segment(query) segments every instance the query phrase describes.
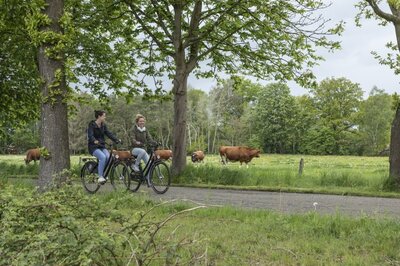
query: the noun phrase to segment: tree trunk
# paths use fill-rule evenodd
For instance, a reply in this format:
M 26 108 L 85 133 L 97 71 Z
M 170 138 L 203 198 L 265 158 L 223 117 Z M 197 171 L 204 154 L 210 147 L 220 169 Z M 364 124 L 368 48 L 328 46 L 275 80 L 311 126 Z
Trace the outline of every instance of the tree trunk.
M 46 49 L 51 47 L 55 44 L 44 43 L 39 47 L 38 56 L 38 64 L 40 75 L 43 81 L 42 90 L 42 97 L 43 101 L 41 111 L 41 146 L 46 148 L 50 155 L 48 158 L 41 156 L 40 163 L 40 174 L 38 183 L 40 190 L 46 190 L 47 186 L 53 182 L 57 183 L 65 180 L 65 176 L 61 176 L 62 170 L 70 168 L 68 132 L 67 107 L 66 100 L 67 89 L 65 80 L 64 57 L 62 53 L 58 54 L 57 59 L 46 54 Z M 63 0 L 47 0 L 44 12 L 51 19 L 52 23 L 48 26 L 40 30 L 45 31 L 52 31 L 62 35 L 62 31 L 59 21 L 63 13 L 64 5 Z M 57 72 L 62 74 L 56 74 Z
M 174 86 L 173 90 L 174 94 L 174 117 L 173 140 L 173 158 L 171 170 L 172 175 L 175 176 L 181 173 L 184 169 L 186 165 L 186 130 L 187 98 L 187 82 L 188 74 L 183 71 L 178 71 L 176 76 L 174 80 Z
M 391 130 L 390 151 L 389 159 L 390 163 L 390 176 L 395 180 L 397 185 L 400 186 L 400 106 L 398 106 L 396 110 L 395 117 L 392 124 Z
M 393 120 L 391 129 L 390 150 L 389 158 L 390 166 L 389 173 L 391 177 L 395 180 L 397 185 L 400 187 L 400 107 L 398 102 L 397 104 L 396 111 L 394 120 Z M 400 23 L 394 23 L 397 42 L 397 46 L 400 53 Z M 391 5 L 390 6 L 393 14 L 399 17 L 399 10 Z

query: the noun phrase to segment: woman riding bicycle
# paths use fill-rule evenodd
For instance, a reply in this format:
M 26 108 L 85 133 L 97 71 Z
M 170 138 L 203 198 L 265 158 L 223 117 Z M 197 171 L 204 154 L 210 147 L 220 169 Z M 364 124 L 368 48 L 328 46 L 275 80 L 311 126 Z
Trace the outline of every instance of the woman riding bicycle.
M 145 118 L 142 114 L 137 114 L 135 120 L 135 125 L 133 131 L 133 138 L 132 142 L 134 149 L 133 147 L 132 154 L 137 158 L 134 165 L 132 167 L 135 172 L 140 172 L 139 165 L 142 159 L 146 165 L 149 160 L 149 156 L 145 149 L 144 150 L 145 145 L 148 145 L 154 143 L 154 142 L 150 134 L 146 129 L 145 124 Z
M 120 140 L 116 138 L 114 134 L 109 131 L 105 123 L 106 115 L 105 111 L 99 110 L 95 110 L 95 118 L 97 119 L 91 121 L 88 126 L 87 132 L 88 140 L 88 145 L 89 153 L 94 156 L 99 160 L 98 171 L 99 176 L 98 181 L 100 183 L 104 183 L 106 180 L 103 175 L 104 173 L 104 169 L 106 165 L 108 158 L 109 160 L 110 155 L 109 151 L 105 148 L 105 136 L 109 137 L 109 138 L 116 143 L 120 143 Z

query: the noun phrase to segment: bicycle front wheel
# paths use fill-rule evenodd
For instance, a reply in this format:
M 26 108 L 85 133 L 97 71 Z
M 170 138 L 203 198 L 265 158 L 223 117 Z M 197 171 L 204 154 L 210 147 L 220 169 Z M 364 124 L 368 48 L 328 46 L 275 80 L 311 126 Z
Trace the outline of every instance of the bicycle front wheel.
M 151 186 L 154 191 L 159 194 L 161 194 L 165 193 L 168 189 L 170 185 L 171 180 L 170 173 L 168 165 L 164 162 L 163 161 L 159 161 L 155 163 L 155 164 L 151 169 L 150 176 L 150 180 Z
M 123 162 L 116 162 L 113 167 L 113 169 L 111 175 L 111 183 L 115 190 L 126 190 L 130 187 L 129 173 L 127 165 Z
M 98 163 L 94 161 L 87 161 L 83 166 L 81 170 L 81 180 L 84 187 L 86 191 L 92 194 L 97 192 L 99 190 L 100 186 L 100 185 L 97 180 L 98 176 L 97 173 Z

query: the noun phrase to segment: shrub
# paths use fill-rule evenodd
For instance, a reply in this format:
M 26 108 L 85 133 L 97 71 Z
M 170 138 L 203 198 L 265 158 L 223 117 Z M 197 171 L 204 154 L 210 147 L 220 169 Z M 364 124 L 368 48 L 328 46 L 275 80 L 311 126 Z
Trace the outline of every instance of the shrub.
M 0 229 L 2 233 L 0 237 L 0 265 L 126 265 L 134 262 L 138 265 L 153 263 L 159 263 L 169 265 L 171 261 L 185 263 L 177 254 L 183 247 L 180 240 L 169 239 L 165 240 L 156 237 L 167 222 L 179 214 L 191 210 L 186 209 L 174 213 L 160 222 L 152 215 L 152 211 L 157 207 L 154 203 L 147 201 L 151 208 L 147 211 L 137 211 L 132 213 L 131 205 L 126 212 L 126 205 L 135 201 L 131 194 L 109 193 L 105 196 L 94 197 L 83 193 L 81 187 L 65 186 L 60 189 L 43 193 L 39 193 L 31 189 L 24 189 L 7 186 L 0 195 Z

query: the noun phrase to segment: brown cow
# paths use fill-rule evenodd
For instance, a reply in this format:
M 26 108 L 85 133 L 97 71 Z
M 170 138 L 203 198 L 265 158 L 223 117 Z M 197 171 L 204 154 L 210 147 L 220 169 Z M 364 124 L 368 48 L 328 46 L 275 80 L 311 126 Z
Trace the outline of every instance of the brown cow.
M 132 158 L 132 155 L 130 151 L 124 151 L 112 150 L 112 154 L 115 156 L 118 156 L 118 159 L 124 161 L 128 160 Z
M 24 159 L 26 164 L 28 164 L 33 160 L 36 164 L 36 160 L 40 160 L 40 152 L 39 148 L 34 148 L 36 149 L 29 149 L 26 154 L 26 158 Z
M 171 158 L 172 158 L 172 151 L 170 150 L 157 150 L 154 152 L 156 156 L 160 159 L 167 160 Z
M 226 164 L 228 162 L 226 156 L 226 150 L 230 148 L 236 148 L 240 147 L 249 148 L 246 146 L 220 146 L 219 148 L 219 152 L 221 159 L 222 164 Z
M 199 150 L 200 151 L 196 151 L 192 153 L 191 158 L 191 159 L 193 163 L 198 162 L 203 162 L 203 160 L 205 156 L 203 151 Z
M 225 151 L 225 155 L 227 160 L 232 161 L 239 161 L 241 166 L 244 161 L 246 165 L 251 161 L 253 157 L 259 157 L 260 151 L 260 150 L 253 148 L 241 146 L 237 146 L 235 147 L 228 147 Z

